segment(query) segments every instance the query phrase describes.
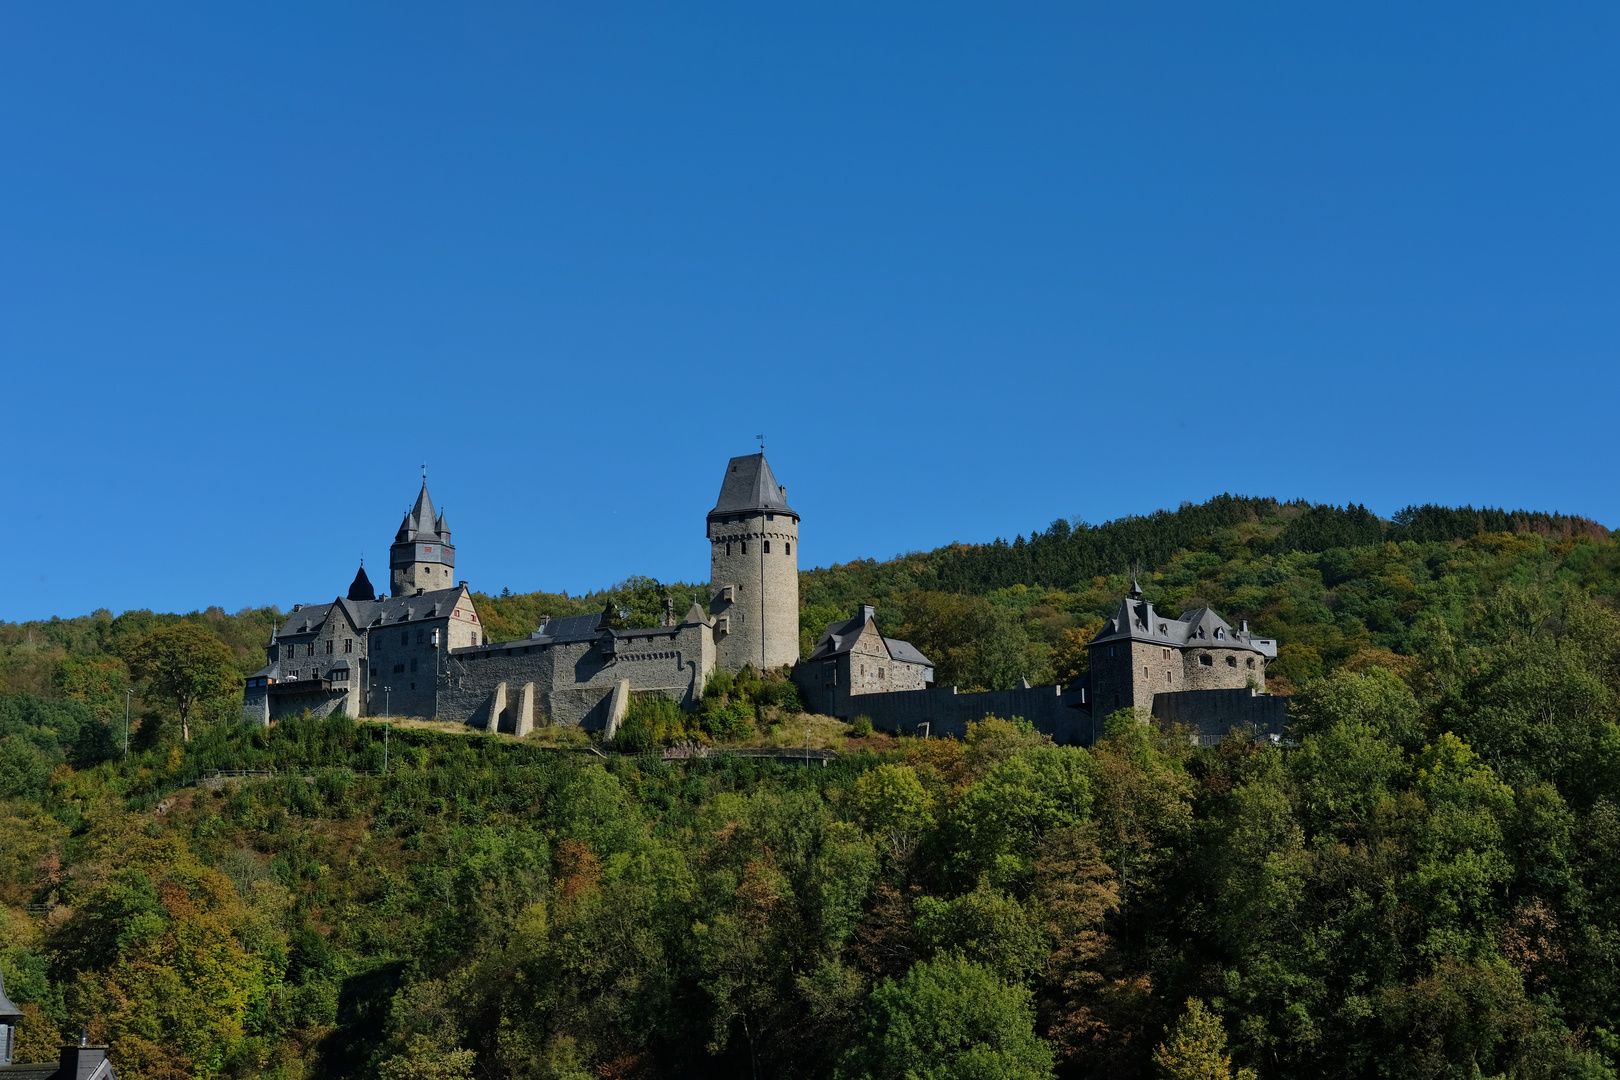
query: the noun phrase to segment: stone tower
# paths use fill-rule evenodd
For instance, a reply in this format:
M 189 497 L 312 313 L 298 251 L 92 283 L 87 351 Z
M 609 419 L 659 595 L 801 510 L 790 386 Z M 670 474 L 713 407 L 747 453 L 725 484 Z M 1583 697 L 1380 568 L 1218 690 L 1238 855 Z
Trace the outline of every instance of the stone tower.
M 716 619 L 717 666 L 733 673 L 750 663 L 759 671 L 796 663 L 799 651 L 798 516 L 785 501 L 785 487 L 778 485 L 763 453 L 730 459 L 715 508 L 707 516 L 707 534 L 711 544 L 711 612 Z
M 395 597 L 454 587 L 455 548 L 450 541 L 450 531 L 443 514 L 436 514 L 424 479 L 415 507 L 406 514 L 390 550 L 390 594 Z

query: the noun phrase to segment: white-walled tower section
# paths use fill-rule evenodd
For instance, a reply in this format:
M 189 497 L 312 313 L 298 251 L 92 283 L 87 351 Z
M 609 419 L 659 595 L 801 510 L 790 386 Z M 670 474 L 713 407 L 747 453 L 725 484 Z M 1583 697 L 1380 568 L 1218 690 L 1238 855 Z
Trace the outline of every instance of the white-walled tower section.
M 715 508 L 707 515 L 707 535 L 711 545 L 711 612 L 715 619 L 718 667 L 733 673 L 750 664 L 758 670 L 768 670 L 796 663 L 799 647 L 798 534 L 799 516 L 786 503 L 785 488 L 777 483 L 763 453 L 730 459 Z

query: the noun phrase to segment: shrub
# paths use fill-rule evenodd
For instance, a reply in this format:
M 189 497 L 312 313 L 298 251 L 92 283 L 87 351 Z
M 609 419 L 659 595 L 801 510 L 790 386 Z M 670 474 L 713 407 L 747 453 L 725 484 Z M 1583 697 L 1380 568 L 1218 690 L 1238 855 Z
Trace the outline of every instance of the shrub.
M 873 725 L 869 716 L 859 715 L 850 726 L 850 732 L 853 737 L 862 738 L 870 736 L 873 731 Z

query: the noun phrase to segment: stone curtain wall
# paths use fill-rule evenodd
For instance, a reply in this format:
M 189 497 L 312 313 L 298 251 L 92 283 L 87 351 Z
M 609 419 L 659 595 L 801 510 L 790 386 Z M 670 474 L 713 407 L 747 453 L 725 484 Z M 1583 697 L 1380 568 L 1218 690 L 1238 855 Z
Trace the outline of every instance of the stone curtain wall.
M 487 728 L 493 714 L 498 730 L 516 731 L 523 712 L 521 705 L 524 688 L 533 685 L 533 724 L 602 728 L 607 720 L 606 702 L 621 681 L 628 682 L 630 691 L 662 693 L 688 708 L 696 704 L 712 661 L 708 628 L 697 623 L 682 626 L 623 632 L 612 657 L 603 652 L 597 640 L 544 645 L 529 640 L 456 651 L 439 696 L 439 718 Z
M 923 734 L 920 725 L 927 724 L 929 737 L 965 737 L 967 723 L 993 716 L 1004 718 L 1022 717 L 1060 744 L 1088 744 L 1091 740 L 1091 714 L 1074 707 L 1080 704 L 1080 691 L 1066 692 L 1056 685 L 974 693 L 958 693 L 954 687 L 855 696 L 849 699 L 850 721 L 857 715 L 868 716 L 877 728 L 909 735 Z
M 728 631 L 719 641 L 718 665 L 733 674 L 747 664 L 770 669 L 793 664 L 799 657 L 798 526 L 791 515 L 758 513 L 708 525 L 711 546 L 711 612 L 718 618 L 727 618 Z M 728 587 L 732 590 L 730 602 L 723 598 Z
M 1158 695 L 1153 702 L 1153 716 L 1167 723 L 1181 723 L 1192 729 L 1198 742 L 1205 745 L 1217 743 L 1234 728 L 1258 738 L 1285 737 L 1289 696 L 1258 695 L 1247 689 L 1192 691 Z

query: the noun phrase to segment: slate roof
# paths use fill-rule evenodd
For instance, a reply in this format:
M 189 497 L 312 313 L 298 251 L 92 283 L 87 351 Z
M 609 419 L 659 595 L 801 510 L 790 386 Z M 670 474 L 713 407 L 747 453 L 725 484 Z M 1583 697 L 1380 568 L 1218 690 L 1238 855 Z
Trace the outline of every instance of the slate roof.
M 354 601 L 372 601 L 376 599 L 375 590 L 366 573 L 362 561 L 355 578 L 348 590 L 347 599 Z
M 448 617 L 464 593 L 464 586 L 452 588 L 425 592 L 419 595 L 384 598 L 370 601 L 341 598 L 331 603 L 318 605 L 304 605 L 292 613 L 279 632 L 280 639 L 318 633 L 336 606 L 352 626 L 360 630 Z
M 5 994 L 3 973 L 0 973 L 0 1020 L 20 1020 L 25 1016 L 22 1012 Z
M 707 517 L 711 520 L 731 514 L 765 511 L 786 513 L 798 521 L 799 515 L 789 507 L 785 500 L 785 487 L 779 486 L 762 452 L 757 454 L 730 458 L 716 505 Z
M 413 541 L 436 542 L 448 542 L 448 527 L 442 514 L 436 513 L 424 479 L 417 499 L 412 509 L 407 512 L 396 535 L 396 543 Z
M 552 618 L 530 635 L 530 639 L 551 643 L 563 643 L 592 640 L 598 637 L 607 628 L 605 612 Z
M 846 621 L 829 624 L 806 661 L 823 660 L 849 652 L 862 634 L 867 624 L 875 619 L 872 607 L 863 605 L 855 617 Z M 923 665 L 930 668 L 934 666 L 921 652 L 908 642 L 898 639 L 883 637 L 883 641 L 892 659 L 899 662 Z
M 1123 641 L 1139 641 L 1179 648 L 1194 647 L 1231 648 L 1252 651 L 1271 658 L 1278 654 L 1275 640 L 1255 637 L 1245 629 L 1234 629 L 1209 607 L 1199 607 L 1173 619 L 1155 612 L 1153 604 L 1134 596 L 1123 601 L 1115 615 L 1108 620 L 1091 642 L 1090 646 Z
M 59 1065 L 56 1061 L 47 1063 L 0 1065 L 0 1078 L 7 1080 L 56 1080 L 59 1070 Z

